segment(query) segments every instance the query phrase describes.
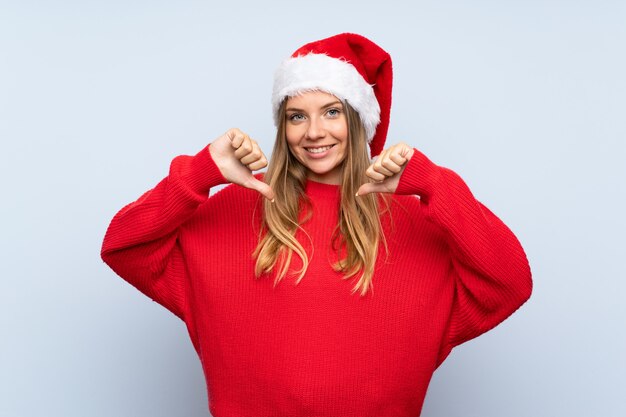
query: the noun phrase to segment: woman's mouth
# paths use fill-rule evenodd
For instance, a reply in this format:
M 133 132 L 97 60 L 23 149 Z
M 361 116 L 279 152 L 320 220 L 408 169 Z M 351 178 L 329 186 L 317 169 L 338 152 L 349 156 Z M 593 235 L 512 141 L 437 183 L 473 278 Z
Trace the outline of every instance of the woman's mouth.
M 321 147 L 305 147 L 304 149 L 308 152 L 314 154 L 320 154 L 325 152 L 331 149 L 334 145 L 335 144 Z

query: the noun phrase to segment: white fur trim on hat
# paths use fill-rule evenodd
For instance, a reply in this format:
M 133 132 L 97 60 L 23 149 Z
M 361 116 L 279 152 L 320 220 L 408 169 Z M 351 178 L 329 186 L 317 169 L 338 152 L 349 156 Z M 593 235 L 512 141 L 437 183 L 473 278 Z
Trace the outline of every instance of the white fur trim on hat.
M 380 107 L 371 85 L 367 83 L 355 67 L 346 61 L 321 54 L 308 53 L 307 55 L 289 58 L 284 61 L 275 72 L 272 99 L 272 105 L 275 123 L 278 127 L 278 110 L 282 101 L 287 97 L 292 97 L 307 91 L 324 91 L 346 101 L 358 112 L 365 129 L 368 141 L 372 139 L 380 120 Z

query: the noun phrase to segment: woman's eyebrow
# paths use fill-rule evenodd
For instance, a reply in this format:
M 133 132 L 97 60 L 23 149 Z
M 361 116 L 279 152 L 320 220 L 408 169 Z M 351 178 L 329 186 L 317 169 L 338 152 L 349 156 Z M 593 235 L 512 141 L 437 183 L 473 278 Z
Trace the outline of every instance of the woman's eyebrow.
M 338 101 L 334 101 L 325 105 L 321 107 L 322 109 L 333 106 L 338 104 L 340 105 L 342 104 L 341 101 L 337 100 Z
M 341 101 L 334 101 L 319 107 L 322 109 L 324 109 L 338 104 L 340 105 L 342 104 Z M 290 107 L 285 110 L 287 111 L 293 111 L 300 112 L 304 112 L 304 110 L 302 109 Z

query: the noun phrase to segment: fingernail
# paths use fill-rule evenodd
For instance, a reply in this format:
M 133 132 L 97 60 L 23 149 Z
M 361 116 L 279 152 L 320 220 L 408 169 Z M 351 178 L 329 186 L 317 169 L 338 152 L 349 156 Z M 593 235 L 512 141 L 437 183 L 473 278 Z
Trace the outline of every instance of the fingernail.
M 358 197 L 359 196 L 358 191 L 355 195 L 355 197 Z

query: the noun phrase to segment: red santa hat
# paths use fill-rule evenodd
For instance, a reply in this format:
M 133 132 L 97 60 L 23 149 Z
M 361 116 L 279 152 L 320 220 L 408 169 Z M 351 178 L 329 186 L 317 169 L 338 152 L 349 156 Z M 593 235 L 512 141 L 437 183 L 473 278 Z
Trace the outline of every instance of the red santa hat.
M 376 44 L 362 36 L 350 33 L 344 33 L 306 44 L 294 52 L 291 57 L 283 61 L 275 73 L 272 100 L 274 119 L 278 127 L 278 110 L 283 100 L 303 92 L 317 90 L 326 92 L 348 102 L 358 113 L 365 129 L 372 157 L 376 156 L 383 150 L 389 124 L 392 86 L 392 64 L 390 55 Z

